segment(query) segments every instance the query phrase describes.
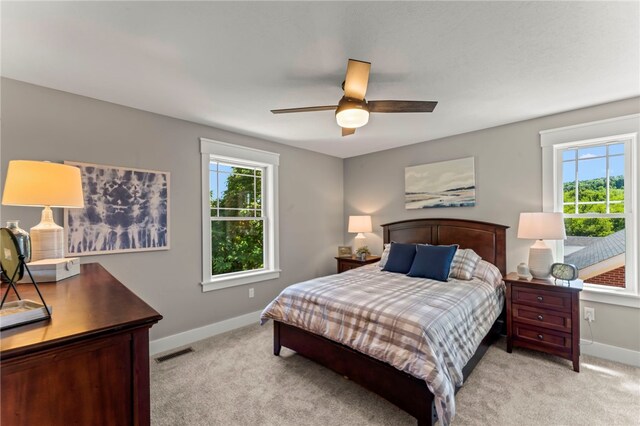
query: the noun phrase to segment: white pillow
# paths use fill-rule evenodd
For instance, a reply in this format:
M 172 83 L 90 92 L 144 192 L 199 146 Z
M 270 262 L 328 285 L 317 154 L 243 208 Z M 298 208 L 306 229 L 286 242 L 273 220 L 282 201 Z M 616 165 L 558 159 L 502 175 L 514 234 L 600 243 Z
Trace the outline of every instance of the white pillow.
M 384 268 L 387 262 L 390 250 L 391 243 L 386 243 L 388 244 L 384 244 L 384 249 L 382 255 L 381 253 L 381 258 L 378 264 L 380 268 Z
M 451 264 L 449 276 L 451 278 L 455 278 L 465 280 L 471 280 L 475 269 L 481 259 L 482 258 L 471 249 L 458 249 L 456 252 Z

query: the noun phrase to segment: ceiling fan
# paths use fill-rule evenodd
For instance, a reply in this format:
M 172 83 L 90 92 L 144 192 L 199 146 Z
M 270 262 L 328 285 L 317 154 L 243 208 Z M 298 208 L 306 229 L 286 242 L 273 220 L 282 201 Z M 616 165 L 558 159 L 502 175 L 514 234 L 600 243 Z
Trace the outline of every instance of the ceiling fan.
M 371 63 L 357 60 L 349 59 L 345 80 L 342 85 L 344 95 L 337 105 L 332 105 L 270 110 L 274 114 L 335 110 L 337 124 L 342 128 L 342 136 L 347 136 L 355 133 L 356 128 L 364 126 L 369 121 L 369 113 L 401 113 L 432 112 L 437 105 L 437 101 L 415 101 L 393 100 L 366 101 L 365 96 L 368 84 Z

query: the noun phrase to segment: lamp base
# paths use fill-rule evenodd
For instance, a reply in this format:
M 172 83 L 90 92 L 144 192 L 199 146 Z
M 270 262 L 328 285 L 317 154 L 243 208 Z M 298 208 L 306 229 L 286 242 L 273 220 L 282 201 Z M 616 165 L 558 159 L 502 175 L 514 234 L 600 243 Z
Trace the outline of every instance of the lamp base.
M 358 250 L 360 248 L 366 245 L 366 238 L 363 233 L 358 233 L 354 241 L 355 250 L 354 252 Z
M 64 235 L 63 228 L 54 222 L 51 208 L 47 206 L 42 210 L 41 222 L 30 229 L 32 252 L 31 262 L 44 259 L 55 259 L 64 257 Z
M 530 247 L 528 264 L 530 273 L 534 278 L 541 279 L 548 279 L 550 276 L 550 270 L 553 263 L 553 254 L 552 249 L 545 244 L 543 240 L 539 240 Z

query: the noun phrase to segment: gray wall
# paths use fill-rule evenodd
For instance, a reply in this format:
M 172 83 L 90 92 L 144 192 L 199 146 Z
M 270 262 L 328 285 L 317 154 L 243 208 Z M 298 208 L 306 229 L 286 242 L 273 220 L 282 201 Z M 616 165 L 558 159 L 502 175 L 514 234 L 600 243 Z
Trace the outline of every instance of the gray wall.
M 133 291 L 162 314 L 165 318 L 150 331 L 152 340 L 261 309 L 288 284 L 335 272 L 335 252 L 343 237 L 343 160 L 336 158 L 159 115 L 8 79 L 2 79 L 2 144 L 1 148 L 2 182 L 8 161 L 14 159 L 47 160 L 58 162 L 69 160 L 167 171 L 171 172 L 170 228 L 171 250 L 165 251 L 83 257 L 82 262 L 99 262 Z M 280 153 L 280 260 L 282 272 L 280 279 L 204 293 L 199 286 L 201 271 L 201 179 L 199 141 L 200 136 L 216 140 Z M 28 229 L 39 221 L 40 208 L 4 207 L 0 210 L 2 223 L 9 219 L 20 219 L 22 228 Z M 56 209 L 56 223 L 62 224 L 62 210 Z M 255 287 L 255 298 L 248 299 L 248 287 Z
M 519 212 L 542 211 L 542 154 L 538 131 L 640 112 L 639 98 L 626 100 L 473 132 L 347 159 L 344 164 L 345 225 L 349 215 L 358 214 L 371 214 L 375 233 L 367 234 L 369 246 L 377 253 L 381 252 L 382 240 L 380 224 L 404 219 L 428 217 L 447 217 L 479 220 L 508 225 L 507 237 L 508 271 L 514 271 L 517 264 L 527 260 L 530 241 L 516 239 Z M 414 210 L 404 210 L 404 167 L 461 158 L 475 156 L 477 199 L 476 207 Z M 598 342 L 640 351 L 640 310 L 598 303 L 582 302 L 586 306 L 595 306 L 597 319 L 593 324 L 594 339 Z M 590 339 L 587 322 L 582 321 L 582 336 Z M 352 244 L 355 235 L 347 233 L 345 228 L 345 243 Z

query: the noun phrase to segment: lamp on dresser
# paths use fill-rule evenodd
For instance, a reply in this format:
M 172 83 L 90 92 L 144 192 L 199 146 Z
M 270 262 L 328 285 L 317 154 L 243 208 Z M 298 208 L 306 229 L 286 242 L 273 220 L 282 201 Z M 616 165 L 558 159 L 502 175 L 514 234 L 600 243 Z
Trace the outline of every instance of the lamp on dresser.
M 537 241 L 530 247 L 529 256 L 529 269 L 531 274 L 534 278 L 541 279 L 549 278 L 551 266 L 553 263 L 553 254 L 552 250 L 543 240 L 560 240 L 566 238 L 563 213 L 547 212 L 527 212 L 520 215 L 517 237 L 521 239 L 533 239 Z
M 78 208 L 84 207 L 84 201 L 80 171 L 77 167 L 49 162 L 35 161 L 14 160 L 9 162 L 2 200 L 2 205 L 17 206 L 28 206 L 43 207 L 40 223 L 30 229 L 32 250 L 32 261 L 44 259 L 56 259 L 64 257 L 64 245 L 63 228 L 54 222 L 51 207 Z
M 358 216 L 349 216 L 348 231 L 350 233 L 357 233 L 357 236 L 355 238 L 355 249 L 362 248 L 365 244 L 366 238 L 363 233 L 368 232 L 372 232 L 372 227 L 371 216 L 367 215 L 360 215 Z

